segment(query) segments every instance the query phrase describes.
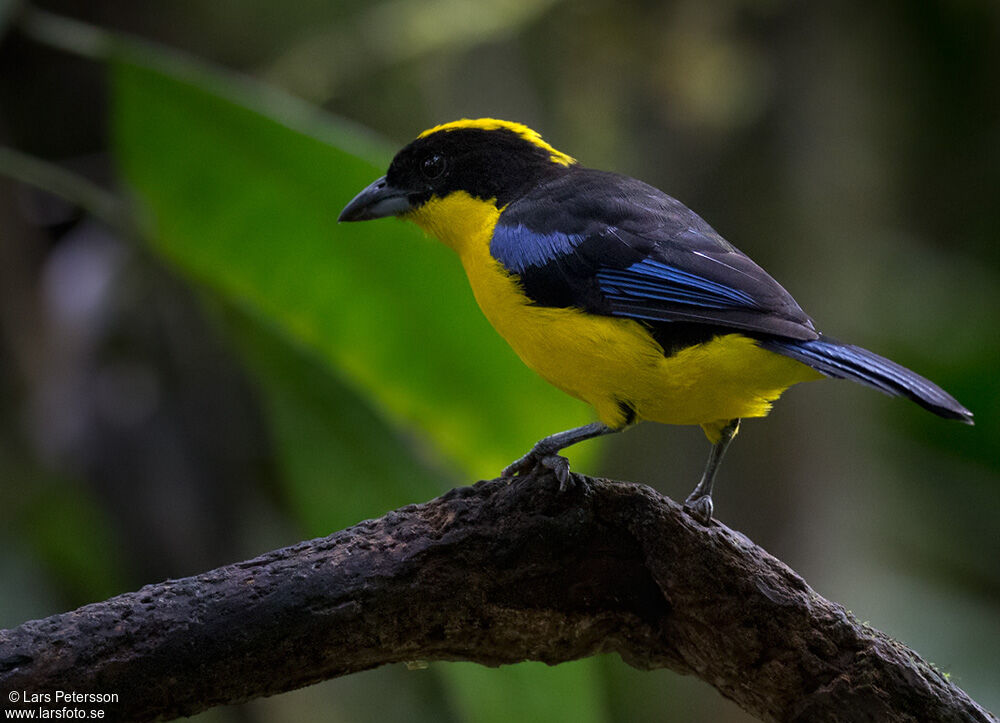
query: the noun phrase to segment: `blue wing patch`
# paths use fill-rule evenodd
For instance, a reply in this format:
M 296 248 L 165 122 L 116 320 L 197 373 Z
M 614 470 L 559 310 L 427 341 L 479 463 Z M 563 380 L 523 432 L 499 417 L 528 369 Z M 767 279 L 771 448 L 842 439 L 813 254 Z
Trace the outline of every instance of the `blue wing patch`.
M 760 307 L 750 294 L 729 286 L 677 268 L 653 259 L 645 259 L 621 270 L 602 268 L 596 274 L 601 291 L 612 301 L 627 301 L 643 300 L 663 302 L 713 309 L 756 309 Z
M 705 309 L 760 309 L 760 305 L 746 292 L 654 259 L 646 258 L 620 270 L 605 266 L 596 268 L 595 276 L 601 291 L 610 302 L 661 302 Z M 560 258 L 572 255 L 587 237 L 583 235 L 554 232 L 542 233 L 519 225 L 496 225 L 490 244 L 491 255 L 513 273 L 524 274 L 528 269 L 543 267 Z
M 796 339 L 814 339 L 818 336 L 809 318 L 781 286 L 689 209 L 661 192 L 634 179 L 577 167 L 574 171 L 549 179 L 503 210 L 488 245 L 493 258 L 518 277 L 523 292 L 535 305 L 554 308 L 578 308 L 592 314 L 645 320 L 664 334 L 664 324 L 702 324 L 715 329 L 741 330 Z
M 542 233 L 534 231 L 520 224 L 512 226 L 498 224 L 495 228 L 490 245 L 490 254 L 512 272 L 522 274 L 530 267 L 540 267 L 562 256 L 572 253 L 585 239 L 582 235 L 555 233 Z

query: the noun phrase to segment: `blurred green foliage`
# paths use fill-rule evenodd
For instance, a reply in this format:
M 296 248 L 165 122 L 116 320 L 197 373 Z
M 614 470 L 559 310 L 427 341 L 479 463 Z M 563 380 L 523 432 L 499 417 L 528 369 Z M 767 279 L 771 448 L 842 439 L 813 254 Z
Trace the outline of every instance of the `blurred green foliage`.
M 521 365 L 478 314 L 457 264 L 446 249 L 425 239 L 414 227 L 393 221 L 347 227 L 337 225 L 336 216 L 356 192 L 383 173 L 390 154 L 384 154 L 380 166 L 356 155 L 351 133 L 338 136 L 332 123 L 323 140 L 289 128 L 279 121 L 204 88 L 186 77 L 143 66 L 135 56 L 115 62 L 114 108 L 115 147 L 124 174 L 152 212 L 153 244 L 187 273 L 270 324 L 287 339 L 315 352 L 330 368 L 363 392 L 395 420 L 431 437 L 448 462 L 459 460 L 466 475 L 488 476 L 549 429 L 568 427 L 586 417 L 579 405 L 551 389 Z M 523 399 L 532 398 L 532 414 L 523 414 Z
M 541 663 L 526 663 L 506 667 L 498 671 L 469 663 L 450 664 L 444 671 L 446 679 L 450 682 L 450 695 L 462 720 L 477 721 L 484 723 L 508 723 L 512 721 L 572 721 L 582 723 L 598 723 L 609 719 L 605 703 L 604 682 L 597 659 L 587 659 L 549 667 Z
M 542 384 L 501 344 L 475 309 L 456 263 L 443 248 L 426 242 L 415 229 L 398 223 L 341 227 L 334 221 L 342 206 L 384 170 L 357 155 L 352 136 L 331 123 L 322 141 L 256 109 L 252 94 L 239 101 L 218 80 L 145 51 L 131 52 L 121 47 L 113 60 L 115 148 L 122 171 L 151 214 L 150 240 L 179 268 L 242 312 L 236 325 L 249 367 L 259 383 L 288 498 L 309 534 L 319 535 L 443 491 L 441 470 L 435 478 L 427 472 L 427 454 L 404 439 L 428 434 L 440 450 L 434 461 L 439 470 L 461 468 L 464 475 L 491 475 L 547 430 L 571 427 L 587 417 L 580 405 Z M 511 714 L 542 720 L 596 720 L 592 663 L 584 662 L 540 675 L 516 668 L 490 674 L 489 680 L 465 668 L 446 671 L 457 701 L 469 720 L 511 720 Z M 559 691 L 586 691 L 569 707 Z
M 42 470 L 23 454 L 0 443 L 0 467 L 4 474 L 4 484 L 0 486 L 0 527 L 19 538 L 19 543 L 9 539 L 6 544 L 25 548 L 30 556 L 31 564 L 42 567 L 58 577 L 69 599 L 100 600 L 121 592 L 125 583 L 120 571 L 121 559 L 116 549 L 106 513 L 89 489 L 77 481 Z M 17 619 L 4 619 L 0 624 L 17 624 Z M 12 572 L 3 565 L 4 578 L 8 579 Z

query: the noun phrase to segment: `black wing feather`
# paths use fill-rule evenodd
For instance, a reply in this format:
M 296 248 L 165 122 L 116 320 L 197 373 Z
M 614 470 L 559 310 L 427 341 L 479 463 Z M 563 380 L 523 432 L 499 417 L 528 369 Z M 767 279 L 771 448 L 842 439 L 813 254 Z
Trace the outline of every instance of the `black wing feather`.
M 539 305 L 581 308 L 591 313 L 632 318 L 644 321 L 665 336 L 700 337 L 737 330 L 803 340 L 818 338 L 812 322 L 788 293 L 760 267 L 724 239 L 693 211 L 655 188 L 634 179 L 601 171 L 574 167 L 546 181 L 509 206 L 502 213 L 491 244 L 492 255 L 520 277 L 526 294 Z

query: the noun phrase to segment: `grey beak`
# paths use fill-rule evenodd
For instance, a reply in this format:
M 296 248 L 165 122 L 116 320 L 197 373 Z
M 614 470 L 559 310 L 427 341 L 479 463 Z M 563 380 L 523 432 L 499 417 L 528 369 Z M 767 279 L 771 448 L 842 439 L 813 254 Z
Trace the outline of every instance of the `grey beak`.
M 371 184 L 359 193 L 342 211 L 337 220 L 343 222 L 361 221 L 398 215 L 410 210 L 411 206 L 407 196 L 409 192 L 389 185 L 384 176 Z

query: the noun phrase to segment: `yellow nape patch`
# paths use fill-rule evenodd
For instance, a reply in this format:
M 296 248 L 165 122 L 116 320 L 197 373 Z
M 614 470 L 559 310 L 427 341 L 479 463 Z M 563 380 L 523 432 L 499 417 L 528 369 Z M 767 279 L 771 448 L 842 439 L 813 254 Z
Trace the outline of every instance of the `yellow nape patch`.
M 551 160 L 555 163 L 566 166 L 576 164 L 576 159 L 556 149 L 544 140 L 537 132 L 523 124 L 491 118 L 481 118 L 479 119 L 463 119 L 439 125 L 424 131 L 417 137 L 422 138 L 438 132 L 446 132 L 458 129 L 469 129 L 494 130 L 505 129 L 515 133 L 525 140 L 549 152 Z

